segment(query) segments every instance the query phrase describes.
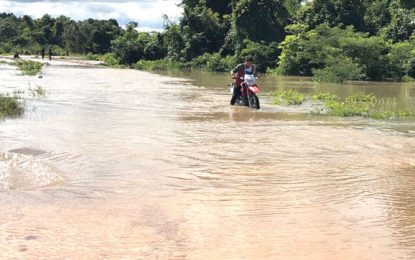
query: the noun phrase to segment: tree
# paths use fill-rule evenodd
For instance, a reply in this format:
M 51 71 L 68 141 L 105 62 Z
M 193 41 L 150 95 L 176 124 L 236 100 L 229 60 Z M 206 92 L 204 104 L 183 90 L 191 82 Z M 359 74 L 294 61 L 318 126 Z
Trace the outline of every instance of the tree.
M 315 1 L 310 1 L 304 6 L 300 12 L 299 17 L 300 21 L 308 25 L 311 30 L 320 24 L 325 23 L 332 27 L 336 26 L 340 26 L 344 28 L 351 25 L 358 31 L 365 31 L 365 24 L 364 20 L 365 12 L 365 8 L 364 1 L 360 0 L 313 0 Z
M 184 9 L 184 15 L 180 21 L 180 29 L 184 44 L 184 48 L 180 53 L 181 57 L 188 61 L 207 52 L 209 53 L 218 52 L 224 44 L 224 39 L 229 27 L 229 17 L 223 15 L 227 12 L 226 0 L 225 4 L 218 1 L 190 1 L 188 0 L 181 3 Z
M 289 13 L 282 0 L 244 0 L 240 1 L 232 1 L 232 9 L 231 28 L 228 32 L 225 45 L 223 48 L 226 53 L 230 53 L 234 52 L 239 56 L 241 52 L 245 47 L 245 40 L 249 40 L 255 42 L 259 42 L 263 41 L 267 44 L 274 42 L 279 42 L 283 40 L 285 36 L 284 28 L 288 22 Z

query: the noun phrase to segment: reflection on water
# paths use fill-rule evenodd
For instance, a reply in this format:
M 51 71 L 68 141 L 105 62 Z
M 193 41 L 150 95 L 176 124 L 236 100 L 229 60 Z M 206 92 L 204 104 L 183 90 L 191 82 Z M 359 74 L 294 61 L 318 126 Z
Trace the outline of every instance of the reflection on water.
M 0 73 L 1 89 L 26 89 L 28 80 L 48 90 L 46 98 L 34 98 L 26 103 L 30 111 L 21 119 L 4 121 L 0 123 L 0 225 L 0 255 L 4 258 L 70 257 L 75 258 L 174 258 L 331 259 L 410 259 L 415 257 L 415 138 L 414 121 L 383 121 L 335 118 L 312 115 L 268 104 L 266 93 L 275 88 L 297 88 L 305 94 L 332 90 L 342 97 L 359 91 L 385 97 L 394 97 L 405 105 L 414 103 L 414 86 L 391 83 L 363 83 L 348 85 L 319 85 L 302 78 L 261 78 L 263 109 L 256 111 L 241 107 L 230 107 L 226 85 L 228 81 L 228 74 L 188 73 L 171 77 L 136 71 L 62 66 L 60 62 L 47 67 L 42 80 Z M 26 185 L 16 187 L 16 179 Z

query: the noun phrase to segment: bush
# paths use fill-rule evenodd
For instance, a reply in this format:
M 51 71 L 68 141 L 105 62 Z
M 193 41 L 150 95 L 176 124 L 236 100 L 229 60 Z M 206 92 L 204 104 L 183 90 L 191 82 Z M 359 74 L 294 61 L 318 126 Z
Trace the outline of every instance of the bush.
M 351 59 L 347 57 L 340 57 L 335 58 L 329 58 L 327 62 L 327 66 L 322 69 L 313 69 L 313 75 L 314 73 L 313 79 L 317 81 L 333 82 L 337 83 L 341 83 L 347 80 L 360 80 L 363 76 L 362 72 L 363 70 L 360 66 Z
M 318 102 L 318 109 L 317 113 L 323 113 L 335 116 L 344 117 L 367 117 L 375 119 L 382 119 L 414 117 L 414 113 L 409 110 L 403 110 L 398 108 L 397 103 L 395 99 L 378 99 L 372 94 L 364 95 L 360 94 L 347 97 L 344 101 L 340 101 L 336 95 L 328 93 L 319 93 L 311 97 L 312 102 Z M 301 104 L 306 100 L 305 96 L 294 90 L 289 90 L 285 91 L 275 91 L 271 94 L 273 103 L 276 104 L 297 105 Z M 326 109 L 321 109 L 321 103 L 323 104 Z
M 346 98 L 345 102 L 341 102 L 333 100 L 325 102 L 326 107 L 329 109 L 329 114 L 343 117 L 362 116 L 368 116 L 371 109 L 374 105 L 376 101 L 376 97 L 372 94 L 368 95 L 357 95 Z
M 305 96 L 301 94 L 295 90 L 290 89 L 288 90 L 282 91 L 278 91 L 278 90 L 271 93 L 272 101 L 272 103 L 276 104 L 295 105 L 301 105 L 305 100 Z
M 112 53 L 109 53 L 102 55 L 98 57 L 99 60 L 105 63 L 105 65 L 111 66 L 112 67 L 116 67 L 118 64 L 118 62 Z
M 413 117 L 414 115 L 411 111 L 407 110 L 401 110 L 397 108 L 396 100 L 386 99 L 382 99 L 378 100 L 373 94 L 367 95 L 358 95 L 350 96 L 343 102 L 332 100 L 324 102 L 330 113 L 328 114 L 343 117 L 352 117 L 357 116 L 364 117 L 368 117 L 376 119 L 384 119 L 400 117 Z
M 33 76 L 39 73 L 40 73 L 41 70 L 43 66 L 43 64 L 39 62 L 31 61 L 26 61 L 22 60 L 17 62 L 16 63 L 16 64 L 21 71 L 23 75 L 26 75 Z
M 367 78 L 373 80 L 383 79 L 387 76 L 388 66 L 388 61 L 385 57 L 389 50 L 386 44 L 382 38 L 375 36 L 371 37 L 367 34 L 354 31 L 353 27 L 347 27 L 345 30 L 338 27 L 331 28 L 326 24 L 321 24 L 313 30 L 307 31 L 298 29 L 294 31 L 295 35 L 289 35 L 280 45 L 282 52 L 279 58 L 277 73 L 283 75 L 296 75 L 311 76 L 317 73 L 317 80 L 340 81 L 351 79 L 356 79 Z M 344 70 L 352 69 L 350 74 L 346 76 Z M 337 68 L 334 66 L 344 66 Z
M 386 56 L 390 64 L 390 76 L 394 79 L 400 81 L 409 76 L 410 77 L 415 78 L 415 40 L 411 40 L 413 41 L 408 41 L 402 42 L 392 45 L 390 53 Z
M 0 117 L 9 116 L 17 116 L 23 114 L 24 110 L 24 108 L 23 104 L 19 101 L 17 97 L 12 97 L 1 94 L 0 95 Z
M 185 67 L 185 65 L 181 63 L 167 59 L 163 59 L 161 60 L 151 61 L 145 60 L 141 60 L 134 64 L 133 68 L 140 70 L 177 70 L 181 69 Z
M 203 54 L 203 55 L 193 59 L 189 64 L 191 68 L 195 69 L 199 69 L 211 71 L 217 71 L 226 72 L 230 71 L 237 65 L 236 58 L 232 56 L 223 57 L 222 58 L 220 54 L 216 53 L 212 54 L 208 53 Z
M 325 102 L 326 101 L 333 101 L 338 100 L 338 96 L 334 94 L 326 93 L 319 93 L 317 94 L 312 96 L 312 101 L 316 102 L 321 101 Z

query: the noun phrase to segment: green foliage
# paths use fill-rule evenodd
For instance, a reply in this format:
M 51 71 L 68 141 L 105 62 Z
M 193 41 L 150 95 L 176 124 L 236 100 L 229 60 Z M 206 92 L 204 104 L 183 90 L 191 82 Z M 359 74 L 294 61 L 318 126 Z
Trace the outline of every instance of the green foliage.
M 317 81 L 333 82 L 337 83 L 341 83 L 347 80 L 357 80 L 362 78 L 362 68 L 350 58 L 346 57 L 339 56 L 335 58 L 333 57 L 328 58 L 326 67 L 322 69 L 313 69 L 313 75 L 314 73 L 313 79 Z
M 111 41 L 115 39 L 120 33 L 121 29 L 115 20 L 100 20 L 88 19 L 88 20 L 79 22 L 67 21 L 62 34 L 62 39 L 66 48 L 70 51 L 76 53 L 86 53 L 103 54 L 109 52 L 111 48 Z
M 108 20 L 99 20 L 89 19 L 85 21 L 76 22 L 65 16 L 61 16 L 54 18 L 49 15 L 45 15 L 38 19 L 33 19 L 29 16 L 16 17 L 15 15 L 2 13 L 0 17 L 0 53 L 10 53 L 19 52 L 22 54 L 32 54 L 39 53 L 42 48 L 48 49 L 50 46 L 55 53 L 64 54 L 67 50 L 76 53 L 105 53 L 110 51 L 110 46 L 111 42 L 121 31 L 121 29 L 116 21 L 112 19 Z
M 106 66 L 107 65 L 112 67 L 116 67 L 118 65 L 118 61 L 117 60 L 112 53 L 108 53 L 106 54 L 105 54 L 99 57 L 99 60 L 104 62 Z
M 302 75 L 309 76 L 313 75 L 313 71 L 317 73 L 317 79 L 326 79 L 330 81 L 340 81 L 348 79 L 358 79 L 363 77 L 374 80 L 386 78 L 388 65 L 387 60 L 385 55 L 388 51 L 386 44 L 380 37 L 370 37 L 366 34 L 354 32 L 352 26 L 345 29 L 337 27 L 331 28 L 326 24 L 321 24 L 314 30 L 305 32 L 300 30 L 296 35 L 289 36 L 279 45 L 282 50 L 279 62 L 278 73 L 284 75 Z M 347 73 L 342 72 L 343 68 L 352 70 Z
M 269 68 L 275 67 L 277 63 L 277 58 L 279 52 L 277 46 L 279 45 L 275 42 L 268 44 L 264 42 L 260 42 L 260 43 L 247 40 L 245 42 L 246 48 L 242 50 L 241 55 L 243 57 L 250 55 L 254 57 L 254 62 L 257 67 L 257 71 L 261 72 L 265 72 Z
M 272 103 L 276 104 L 295 105 L 301 105 L 305 100 L 305 96 L 301 94 L 297 91 L 292 89 L 287 90 L 281 91 L 277 90 L 271 93 L 272 101 Z
M 173 59 L 176 60 L 182 60 L 182 56 L 184 56 L 181 51 L 185 48 L 185 43 L 180 30 L 180 26 L 176 24 L 171 24 L 166 27 L 164 32 L 163 35 L 163 41 L 164 45 L 167 50 L 167 58 Z
M 308 1 L 305 5 L 300 12 L 299 17 L 301 21 L 307 24 L 312 28 L 316 28 L 320 24 L 325 23 L 333 27 L 341 25 L 342 26 L 348 26 L 352 25 L 355 28 L 360 31 L 364 30 L 365 1 L 359 0 L 349 0 L 345 1 L 339 0 L 316 0 L 312 1 Z
M 195 69 L 199 69 L 211 71 L 216 71 L 227 72 L 232 70 L 237 64 L 236 58 L 232 56 L 222 57 L 221 57 L 219 53 L 209 54 L 210 53 L 205 53 L 205 54 L 194 59 L 189 64 L 191 68 Z
M 414 113 L 409 110 L 406 110 L 398 108 L 397 103 L 395 99 L 377 99 L 374 94 L 370 94 L 366 95 L 362 94 L 354 95 L 347 97 L 343 102 L 336 95 L 328 93 L 319 93 L 312 96 L 311 101 L 318 104 L 319 106 L 323 105 L 327 109 L 321 111 L 327 111 L 325 114 L 342 117 L 366 117 L 376 119 L 387 119 L 396 118 L 415 117 Z M 293 105 L 299 105 L 309 99 L 295 90 L 290 89 L 285 91 L 275 91 L 271 93 L 272 103 L 276 104 Z M 319 113 L 321 113 L 319 108 Z
M 66 16 L 54 17 L 46 15 L 36 20 L 26 15 L 18 17 L 12 14 L 0 13 L 0 53 L 38 54 L 42 48 L 52 49 L 54 55 L 65 55 L 69 52 L 76 54 L 90 54 L 87 58 L 103 60 L 112 67 L 118 64 L 126 65 L 141 64 L 133 66 L 165 67 L 163 60 L 171 60 L 181 62 L 184 67 L 224 71 L 248 54 L 254 56 L 258 71 L 268 71 L 282 75 L 295 75 L 314 76 L 318 80 L 341 82 L 345 80 L 358 79 L 380 80 L 391 78 L 398 80 L 407 80 L 415 77 L 415 63 L 413 52 L 415 29 L 415 2 L 411 0 L 312 0 L 182 0 L 180 4 L 184 12 L 178 23 L 171 22 L 167 16 L 163 16 L 164 22 L 164 31 L 160 33 L 139 32 L 137 23 L 132 22 L 123 30 L 114 19 L 75 21 Z
M 26 75 L 33 76 L 39 73 L 40 73 L 41 69 L 42 69 L 43 65 L 42 63 L 33 61 L 20 60 L 16 62 L 17 67 L 19 68 L 22 73 L 22 75 Z
M 185 65 L 176 61 L 167 59 L 164 59 L 160 60 L 151 61 L 147 60 L 140 60 L 132 66 L 136 69 L 143 70 L 165 70 L 169 71 L 173 70 L 177 70 L 185 68 Z
M 144 32 L 138 32 L 136 29 L 137 24 L 130 23 L 125 31 L 118 37 L 112 42 L 112 51 L 115 57 L 120 64 L 129 65 L 133 64 L 140 60 L 144 59 L 151 60 L 156 60 L 164 58 L 166 54 L 165 48 L 161 45 L 162 39 L 160 35 L 156 33 L 151 34 Z
M 223 12 L 228 12 L 223 6 L 218 4 L 217 1 L 206 1 L 209 3 L 201 3 L 197 4 L 192 1 L 184 1 L 182 5 L 184 8 L 184 15 L 181 19 L 180 24 L 180 33 L 184 44 L 179 56 L 185 60 L 188 61 L 205 53 L 212 53 L 217 52 L 223 47 L 225 36 L 230 27 L 229 16 L 219 14 L 216 10 L 219 9 Z
M 398 42 L 399 43 L 392 45 L 391 51 L 387 56 L 390 66 L 390 73 L 392 78 L 399 81 L 405 79 L 409 77 L 415 78 L 415 39 L 411 41 Z
M 1 94 L 0 95 L 0 119 L 1 117 L 10 116 L 18 116 L 24 113 L 24 108 L 23 104 L 19 101 L 18 97 L 13 97 Z
M 390 9 L 392 18 L 390 24 L 389 24 L 381 30 L 382 34 L 385 38 L 394 42 L 404 41 L 409 40 L 412 35 L 415 35 L 415 8 L 409 9 L 402 8 L 398 5 L 394 4 L 396 5 L 392 5 Z
M 316 102 L 320 102 L 333 101 L 338 100 L 338 96 L 334 94 L 326 93 L 319 93 L 317 94 L 312 96 L 312 101 Z
M 28 89 L 32 95 L 33 97 L 38 96 L 46 96 L 46 89 L 45 89 L 40 86 L 35 86 L 37 87 L 31 88 L 31 87 Z
M 390 99 L 378 99 L 372 94 L 367 95 L 356 95 L 347 97 L 345 101 L 343 102 L 336 100 L 331 100 L 324 102 L 326 107 L 327 107 L 330 115 L 338 116 L 343 117 L 367 117 L 375 119 L 385 119 L 401 117 L 413 117 L 414 115 L 411 111 L 405 110 L 401 110 L 397 108 L 396 100 Z
M 268 43 L 280 41 L 284 38 L 285 34 L 284 30 L 286 18 L 288 18 L 289 13 L 284 4 L 284 1 L 280 0 L 243 0 L 239 1 L 235 1 L 233 6 L 232 19 L 232 30 L 236 31 L 235 35 L 237 39 L 236 42 L 241 44 L 246 39 L 256 42 L 264 41 Z

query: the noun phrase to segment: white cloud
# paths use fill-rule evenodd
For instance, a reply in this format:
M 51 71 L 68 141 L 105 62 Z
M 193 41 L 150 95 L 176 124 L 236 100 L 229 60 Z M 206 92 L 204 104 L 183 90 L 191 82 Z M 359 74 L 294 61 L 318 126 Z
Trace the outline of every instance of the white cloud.
M 118 0 L 78 1 L 80 0 L 61 1 L 25 0 L 0 0 L 0 12 L 11 12 L 18 16 L 27 14 L 37 19 L 47 13 L 55 17 L 60 15 L 64 15 L 76 20 L 82 20 L 90 18 L 99 19 L 117 19 L 122 26 L 131 21 L 135 21 L 139 23 L 139 27 L 146 30 L 160 30 L 163 24 L 162 15 L 167 14 L 171 20 L 178 20 L 183 10 L 177 5 L 182 1 L 178 0 L 156 0 L 152 1 L 148 0 L 135 1 L 127 0 L 126 1 Z

